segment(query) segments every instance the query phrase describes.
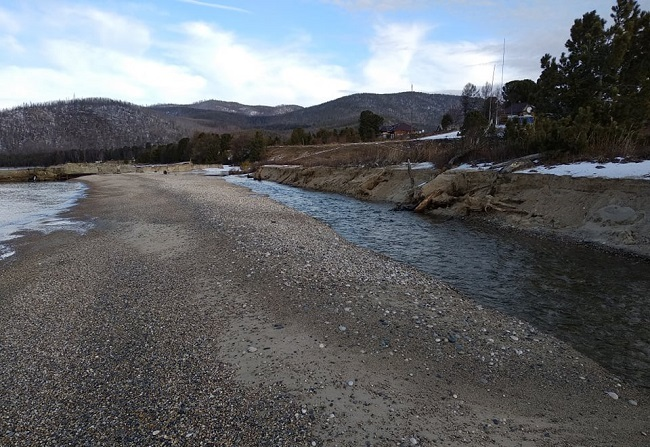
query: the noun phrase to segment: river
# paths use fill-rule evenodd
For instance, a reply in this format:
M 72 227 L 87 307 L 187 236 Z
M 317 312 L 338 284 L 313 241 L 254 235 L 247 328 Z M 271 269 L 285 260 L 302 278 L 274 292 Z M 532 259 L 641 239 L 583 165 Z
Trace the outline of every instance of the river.
M 339 195 L 310 191 L 269 182 L 231 176 L 227 181 L 244 186 L 312 216 L 328 224 L 339 234 L 352 242 L 413 266 L 450 285 L 479 303 L 513 315 L 569 343 L 575 348 L 618 375 L 638 385 L 650 388 L 650 307 L 647 300 L 650 287 L 650 261 L 603 252 L 587 246 L 557 242 L 515 232 L 508 232 L 469 221 L 457 220 L 437 220 L 413 213 L 393 211 L 390 204 L 365 202 Z
M 22 183 L 0 183 L 0 261 L 16 254 L 10 244 L 11 240 L 17 238 L 23 233 L 33 231 L 44 233 L 48 233 L 62 229 L 83 232 L 89 227 L 88 223 L 72 220 L 60 215 L 74 206 L 86 193 L 86 186 L 80 182 L 46 182 L 32 183 L 24 182 Z

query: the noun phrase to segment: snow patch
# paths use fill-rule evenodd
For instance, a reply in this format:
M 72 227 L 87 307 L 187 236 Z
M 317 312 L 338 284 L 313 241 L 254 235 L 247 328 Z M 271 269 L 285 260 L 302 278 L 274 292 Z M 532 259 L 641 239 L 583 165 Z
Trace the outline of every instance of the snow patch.
M 583 162 L 551 166 L 541 166 L 520 171 L 520 173 L 535 173 L 553 175 L 577 177 L 610 178 L 615 178 L 620 179 L 625 178 L 650 180 L 650 160 L 646 160 L 641 162 L 609 162 L 605 163 L 587 162 Z
M 420 138 L 419 140 L 437 140 L 454 139 L 458 139 L 463 138 L 460 136 L 460 132 L 456 131 L 452 131 L 454 132 L 449 132 L 442 134 L 434 135 Z
M 564 176 L 579 177 L 601 178 L 624 179 L 635 179 L 650 180 L 650 160 L 638 162 L 626 162 L 622 160 L 618 161 L 604 163 L 590 162 L 583 162 L 545 166 L 542 165 L 515 172 L 526 174 L 538 174 Z M 474 171 L 497 170 L 501 168 L 503 164 L 496 166 L 491 163 L 481 163 L 477 164 L 463 164 L 449 171 Z

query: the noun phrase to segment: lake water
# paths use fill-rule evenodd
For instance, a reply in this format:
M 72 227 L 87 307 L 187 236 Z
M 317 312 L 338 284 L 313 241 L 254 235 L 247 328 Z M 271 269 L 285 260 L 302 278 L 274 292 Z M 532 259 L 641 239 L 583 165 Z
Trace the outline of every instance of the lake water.
M 650 288 L 650 261 L 615 255 L 584 246 L 560 243 L 457 220 L 436 220 L 414 213 L 392 211 L 392 205 L 359 201 L 345 196 L 316 192 L 273 183 L 231 176 L 227 181 L 244 186 L 312 216 L 328 224 L 339 234 L 352 242 L 414 266 L 432 276 L 451 285 L 477 302 L 523 319 L 563 340 L 612 371 L 642 386 L 650 387 L 650 311 L 648 292 Z
M 0 183 L 0 260 L 5 259 L 15 254 L 10 242 L 18 237 L 23 232 L 33 231 L 47 233 L 61 229 L 83 232 L 88 228 L 88 223 L 76 221 L 60 216 L 64 212 L 74 206 L 85 194 L 87 188 L 82 182 L 40 182 L 38 183 Z

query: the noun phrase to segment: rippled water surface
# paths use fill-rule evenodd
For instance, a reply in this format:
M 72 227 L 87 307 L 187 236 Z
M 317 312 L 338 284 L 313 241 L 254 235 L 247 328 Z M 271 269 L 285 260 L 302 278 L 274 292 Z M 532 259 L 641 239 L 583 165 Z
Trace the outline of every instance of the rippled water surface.
M 558 243 L 518 234 L 514 234 L 456 220 L 438 221 L 412 213 L 392 211 L 392 205 L 363 202 L 339 195 L 308 191 L 269 182 L 259 182 L 240 177 L 229 177 L 227 181 L 245 186 L 323 221 L 348 240 L 414 266 L 432 276 L 448 283 L 482 304 L 496 308 L 530 322 L 541 329 L 554 334 L 616 373 L 646 387 L 650 387 L 650 262 L 601 252 L 589 247 Z
M 80 230 L 84 228 L 85 224 L 60 217 L 59 214 L 69 209 L 85 194 L 86 186 L 79 182 L 52 182 L 26 183 L 0 183 L 0 259 L 7 258 L 13 254 L 9 241 L 17 237 L 20 232 L 29 231 L 37 231 L 45 233 L 61 229 Z

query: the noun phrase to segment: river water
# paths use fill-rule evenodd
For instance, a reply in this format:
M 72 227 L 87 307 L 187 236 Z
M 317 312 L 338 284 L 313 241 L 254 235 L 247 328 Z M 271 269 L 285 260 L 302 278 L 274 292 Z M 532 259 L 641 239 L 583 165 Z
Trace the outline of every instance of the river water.
M 84 196 L 87 188 L 82 182 L 48 182 L 30 183 L 25 182 L 21 183 L 0 183 L 0 261 L 16 254 L 11 247 L 11 241 L 24 232 L 33 231 L 48 233 L 58 230 L 69 230 L 83 232 L 90 224 L 61 217 L 61 213 L 69 209 L 76 204 L 78 200 Z
M 650 387 L 650 261 L 601 252 L 591 247 L 550 241 L 517 233 L 510 233 L 474 223 L 457 220 L 437 220 L 412 213 L 392 211 L 392 205 L 359 201 L 345 196 L 310 191 L 269 182 L 231 176 L 226 180 L 249 188 L 325 222 L 349 241 L 409 264 L 451 285 L 477 302 L 523 319 L 544 331 L 556 335 L 618 375 L 642 386 Z

